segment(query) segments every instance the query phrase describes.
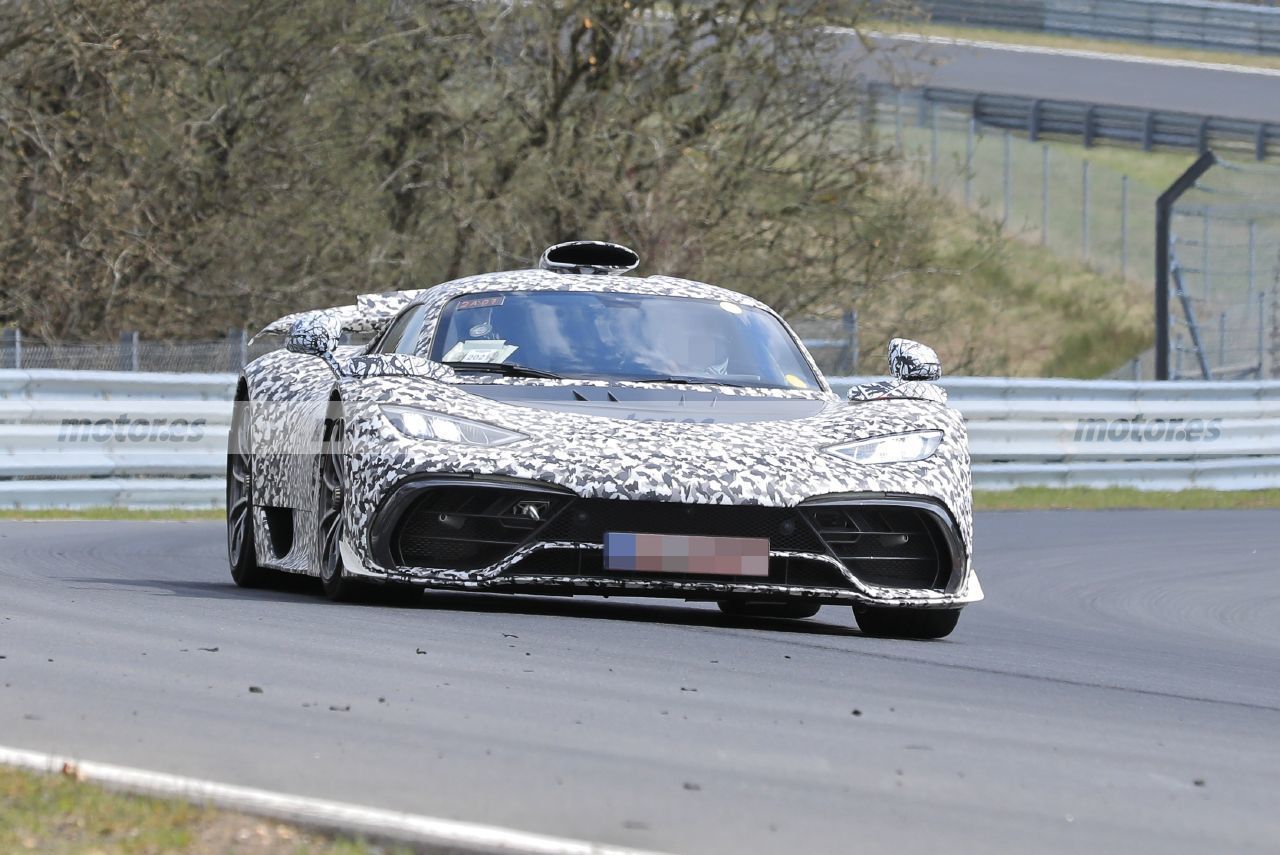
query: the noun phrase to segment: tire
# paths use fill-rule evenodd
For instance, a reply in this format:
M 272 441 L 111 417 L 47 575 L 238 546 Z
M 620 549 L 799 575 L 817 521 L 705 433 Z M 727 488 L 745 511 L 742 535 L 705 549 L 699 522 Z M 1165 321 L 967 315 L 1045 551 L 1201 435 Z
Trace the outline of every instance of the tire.
M 724 614 L 734 617 L 745 618 L 776 618 L 799 619 L 812 617 L 818 613 L 822 604 L 805 600 L 794 600 L 775 602 L 759 602 L 735 600 L 721 600 L 716 603 Z
M 246 400 L 237 396 L 228 442 L 226 485 L 227 535 L 228 554 L 231 576 L 238 586 L 248 588 L 261 587 L 276 578 L 276 572 L 260 566 L 257 562 L 253 518 L 253 489 L 251 443 L 251 423 Z
M 317 516 L 317 559 L 323 591 L 326 597 L 335 602 L 348 602 L 361 598 L 365 586 L 345 572 L 339 547 L 343 533 L 343 507 L 346 497 L 345 425 L 340 402 L 332 402 L 324 431 L 324 442 L 319 458 L 319 482 Z
M 866 635 L 876 637 L 912 639 L 939 639 L 947 636 L 956 628 L 961 609 L 925 609 L 874 607 L 854 607 L 854 614 L 859 629 Z

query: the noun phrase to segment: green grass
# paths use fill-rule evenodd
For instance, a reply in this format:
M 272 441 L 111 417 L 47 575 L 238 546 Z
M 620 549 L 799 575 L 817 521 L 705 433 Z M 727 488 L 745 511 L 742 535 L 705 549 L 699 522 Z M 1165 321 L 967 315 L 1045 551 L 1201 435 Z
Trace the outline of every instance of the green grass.
M 71 774 L 50 775 L 0 767 L 0 852 L 99 853 L 106 855 L 133 853 L 196 853 L 200 855 L 241 851 L 296 855 L 360 855 L 387 850 L 348 840 L 335 839 L 272 820 L 217 810 L 184 802 L 119 794 L 75 779 Z
M 221 508 L 181 509 L 133 509 L 109 507 L 74 509 L 0 509 L 0 520 L 220 520 L 225 519 L 225 510 Z
M 1202 510 L 1211 509 L 1280 509 L 1280 490 L 1236 491 L 1217 491 L 1202 489 L 1179 491 L 1144 491 L 1128 488 L 1093 489 L 1089 488 L 1053 488 L 1026 487 L 1007 492 L 975 491 L 974 501 L 976 510 L 1023 510 L 1068 509 L 1094 510 L 1125 509 Z
M 1037 32 L 918 22 L 885 21 L 878 24 L 871 22 L 868 26 L 887 33 L 896 32 L 919 33 L 930 36 L 1065 49 L 1084 50 L 1166 59 L 1175 59 L 1264 68 L 1280 68 L 1280 57 L 1224 51 L 1216 51 L 1149 44 L 1118 39 L 1087 38 Z

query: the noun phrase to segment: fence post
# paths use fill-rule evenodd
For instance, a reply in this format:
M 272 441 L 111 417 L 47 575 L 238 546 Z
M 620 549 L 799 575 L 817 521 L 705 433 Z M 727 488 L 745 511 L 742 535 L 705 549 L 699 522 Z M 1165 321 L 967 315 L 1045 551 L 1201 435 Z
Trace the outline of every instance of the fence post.
M 1141 364 L 1141 357 L 1139 356 L 1132 359 L 1133 379 L 1136 383 L 1142 379 Z
M 1050 150 L 1048 143 L 1042 145 L 1042 216 L 1041 245 L 1047 247 L 1050 218 Z
M 1219 317 L 1219 369 L 1226 365 L 1226 332 L 1227 314 L 1224 310 Z
M 937 186 L 938 137 L 937 118 L 935 106 L 930 101 L 929 114 L 930 140 L 930 150 L 929 177 L 931 185 Z
M 122 332 L 120 336 L 119 371 L 139 371 L 139 334 L 136 330 L 131 332 Z
M 1011 163 L 1012 156 L 1011 147 L 1011 133 L 1005 130 L 1003 140 L 1003 215 L 1001 223 L 1002 227 L 1007 226 L 1011 213 L 1011 198 L 1012 186 Z
M 247 361 L 247 336 L 245 328 L 229 330 L 227 335 L 229 362 L 229 370 L 233 373 L 237 373 L 243 368 Z
M 1156 363 L 1154 372 L 1155 380 L 1169 380 L 1170 311 L 1169 306 L 1169 287 L 1171 251 L 1171 222 L 1173 206 L 1179 197 L 1202 175 L 1216 163 L 1216 158 L 1211 151 L 1203 155 L 1164 191 L 1156 199 L 1155 246 L 1155 292 L 1154 296 L 1156 336 Z
M 1210 250 L 1211 208 L 1207 204 L 1202 211 L 1202 242 L 1201 263 L 1203 291 L 1203 298 L 1207 300 L 1210 295 Z
M 1083 125 L 1083 146 L 1086 148 L 1093 148 L 1095 136 L 1095 105 L 1089 105 L 1085 111 Z
M 974 141 L 976 120 L 971 116 L 968 122 L 966 141 L 966 152 L 964 186 L 964 205 L 966 209 L 970 208 L 972 179 L 972 164 L 974 152 Z
M 1142 148 L 1144 152 L 1150 152 L 1154 149 L 1155 127 L 1155 113 L 1153 111 L 1146 113 L 1143 129 Z
M 1127 276 L 1128 242 L 1128 211 L 1129 179 L 1127 175 L 1122 175 L 1121 182 L 1121 266 L 1122 278 Z
M 847 375 L 854 374 L 858 371 L 859 345 L 858 314 L 856 309 L 850 309 L 843 314 L 842 325 L 846 342 L 844 350 L 841 356 L 839 369 L 841 373 Z
M 1252 302 L 1256 287 L 1256 237 L 1257 233 L 1255 220 L 1250 219 L 1248 223 L 1248 300 Z
M 1266 292 L 1261 292 L 1257 294 L 1258 312 L 1258 378 L 1263 380 L 1263 373 L 1265 365 L 1265 324 Z
M 1089 211 L 1090 205 L 1090 163 L 1086 158 L 1082 163 L 1082 259 L 1087 262 L 1089 258 L 1090 242 L 1090 235 L 1089 231 L 1090 223 Z
M 897 152 L 901 155 L 905 151 L 904 147 L 903 130 L 903 122 L 902 115 L 904 107 L 904 96 L 902 90 L 898 89 L 896 92 L 895 127 L 895 143 Z
M 5 357 L 0 363 L 0 368 L 20 369 L 22 365 L 21 349 L 22 350 L 20 329 L 5 329 L 0 337 L 0 353 Z

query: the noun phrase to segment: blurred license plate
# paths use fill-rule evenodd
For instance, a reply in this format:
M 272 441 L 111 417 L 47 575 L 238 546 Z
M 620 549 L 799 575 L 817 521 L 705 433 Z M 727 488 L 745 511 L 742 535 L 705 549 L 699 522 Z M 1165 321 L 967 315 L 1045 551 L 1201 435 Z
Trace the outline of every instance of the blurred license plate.
M 677 573 L 767 577 L 769 570 L 769 540 L 761 538 L 710 537 L 636 533 L 611 533 L 604 534 L 604 561 L 606 570 L 663 573 Z

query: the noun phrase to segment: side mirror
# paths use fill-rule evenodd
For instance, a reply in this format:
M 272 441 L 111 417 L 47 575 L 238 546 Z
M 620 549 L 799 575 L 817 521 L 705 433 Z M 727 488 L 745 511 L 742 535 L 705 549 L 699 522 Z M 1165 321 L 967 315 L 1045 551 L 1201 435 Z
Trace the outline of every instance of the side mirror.
M 320 357 L 338 377 L 344 377 L 345 373 L 338 364 L 333 353 L 341 338 L 343 327 L 340 319 L 324 312 L 315 312 L 302 317 L 293 323 L 286 340 L 285 347 L 289 352 Z
M 321 357 L 331 353 L 337 346 L 342 334 L 342 325 L 338 319 L 327 315 L 323 312 L 316 312 L 301 317 L 292 324 L 286 340 L 286 349 L 290 352 Z
M 942 375 L 941 365 L 935 350 L 918 342 L 901 338 L 895 338 L 890 341 L 888 349 L 888 360 L 891 374 L 897 379 L 905 381 L 931 381 L 939 379 Z

